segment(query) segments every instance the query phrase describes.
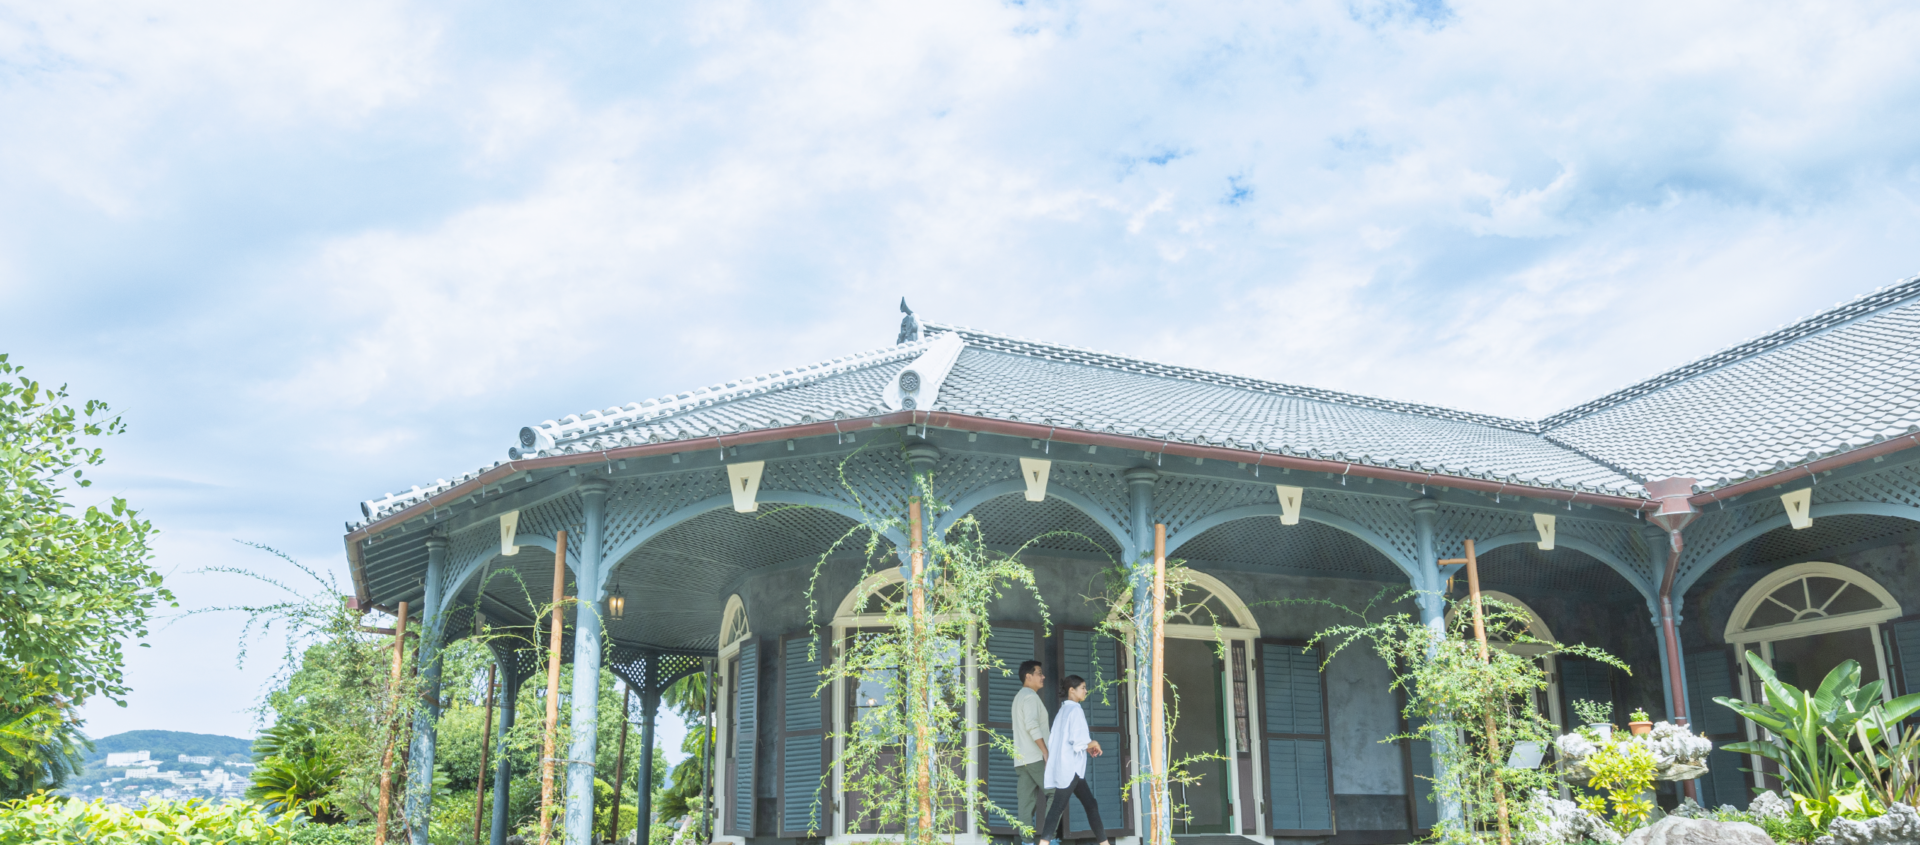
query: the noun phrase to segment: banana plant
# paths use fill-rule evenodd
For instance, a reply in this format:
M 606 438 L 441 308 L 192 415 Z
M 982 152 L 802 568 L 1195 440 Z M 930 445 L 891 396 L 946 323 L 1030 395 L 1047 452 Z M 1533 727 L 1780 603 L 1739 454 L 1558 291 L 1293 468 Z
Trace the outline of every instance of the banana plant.
M 1770 731 L 1772 740 L 1725 744 L 1724 751 L 1761 756 L 1778 764 L 1787 789 L 1806 804 L 1818 807 L 1839 807 L 1847 804 L 1862 778 L 1850 759 L 1846 744 L 1833 738 L 1861 735 L 1870 744 L 1885 730 L 1920 709 L 1920 693 L 1882 703 L 1883 680 L 1860 685 L 1860 665 L 1848 659 L 1834 668 L 1812 693 L 1780 682 L 1772 668 L 1753 651 L 1744 655 L 1763 688 L 1765 703 L 1751 703 L 1719 696 L 1713 700 Z

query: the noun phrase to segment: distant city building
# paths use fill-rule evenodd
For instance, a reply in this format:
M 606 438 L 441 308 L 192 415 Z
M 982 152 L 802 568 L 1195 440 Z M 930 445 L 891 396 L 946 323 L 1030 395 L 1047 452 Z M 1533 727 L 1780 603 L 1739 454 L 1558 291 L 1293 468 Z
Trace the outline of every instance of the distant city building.
M 106 758 L 106 767 L 125 767 L 141 765 L 145 765 L 151 762 L 150 751 L 140 751 L 117 753 L 109 753 Z
M 129 768 L 123 774 L 123 778 L 128 779 L 157 778 L 163 777 L 157 766 L 151 766 L 146 768 Z
M 182 754 L 178 756 L 178 762 L 201 765 L 205 766 L 213 764 L 213 756 L 194 756 Z

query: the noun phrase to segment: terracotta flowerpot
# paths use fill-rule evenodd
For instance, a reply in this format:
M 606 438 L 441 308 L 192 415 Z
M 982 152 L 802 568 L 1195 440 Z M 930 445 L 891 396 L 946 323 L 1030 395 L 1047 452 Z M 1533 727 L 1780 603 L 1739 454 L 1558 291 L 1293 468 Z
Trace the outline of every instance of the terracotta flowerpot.
M 1629 723 L 1629 727 L 1633 735 L 1639 736 L 1648 734 L 1653 726 L 1653 723 L 1649 721 L 1635 721 Z

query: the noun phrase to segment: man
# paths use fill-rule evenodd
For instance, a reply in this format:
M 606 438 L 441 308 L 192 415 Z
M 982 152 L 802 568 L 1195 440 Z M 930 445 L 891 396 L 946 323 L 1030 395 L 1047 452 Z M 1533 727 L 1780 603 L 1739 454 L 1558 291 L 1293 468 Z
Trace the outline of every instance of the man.
M 1017 773 L 1019 818 L 1023 824 L 1034 825 L 1038 839 L 1048 838 L 1047 832 L 1037 830 L 1047 806 L 1047 791 L 1043 789 L 1051 728 L 1045 705 L 1038 693 L 1046 680 L 1039 661 L 1029 660 L 1019 664 L 1018 674 L 1022 684 L 1011 705 L 1012 736 L 1015 747 L 1013 762 Z

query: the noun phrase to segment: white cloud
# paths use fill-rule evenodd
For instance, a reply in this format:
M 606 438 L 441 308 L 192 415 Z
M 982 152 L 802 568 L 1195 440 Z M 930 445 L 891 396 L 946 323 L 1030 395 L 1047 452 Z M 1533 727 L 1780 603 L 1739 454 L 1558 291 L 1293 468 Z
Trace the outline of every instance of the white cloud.
M 357 500 L 497 459 L 517 425 L 887 344 L 902 293 L 928 318 L 1357 392 L 1529 417 L 1552 412 L 1918 270 L 1913 244 L 1920 216 L 1920 10 L 1899 2 L 1793 5 L 1424 3 L 1158 4 L 1141 2 L 708 4 L 526 9 L 350 2 L 307 5 L 86 3 L 0 10 L 0 110 L 12 131 L 0 143 L 0 305 L 35 314 L 11 350 L 87 374 L 108 398 L 129 397 L 155 420 L 143 471 L 250 479 L 194 505 L 161 510 L 185 529 L 325 549 Z M 299 481 L 297 504 L 262 494 Z

